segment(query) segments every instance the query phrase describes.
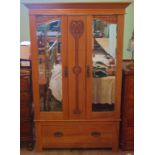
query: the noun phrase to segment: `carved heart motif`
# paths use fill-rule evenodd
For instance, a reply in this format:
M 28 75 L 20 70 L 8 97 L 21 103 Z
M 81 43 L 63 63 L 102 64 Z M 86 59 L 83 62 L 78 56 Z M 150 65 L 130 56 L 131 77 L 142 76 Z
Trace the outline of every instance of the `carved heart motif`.
M 78 20 L 80 21 L 72 21 L 70 25 L 70 30 L 74 38 L 76 39 L 80 38 L 80 37 L 82 34 L 84 30 L 84 24 L 82 20 Z

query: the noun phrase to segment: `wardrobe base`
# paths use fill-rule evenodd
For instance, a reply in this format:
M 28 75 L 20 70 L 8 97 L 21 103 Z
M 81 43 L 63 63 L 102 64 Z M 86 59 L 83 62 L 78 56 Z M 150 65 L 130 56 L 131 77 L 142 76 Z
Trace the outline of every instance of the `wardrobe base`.
M 86 121 L 79 122 L 81 121 L 70 122 L 64 121 L 66 122 L 61 121 L 55 122 L 56 121 L 52 122 L 48 121 L 50 122 L 37 122 L 36 125 L 36 151 L 38 152 L 40 151 L 44 148 L 91 148 L 112 148 L 113 152 L 118 150 L 118 144 L 119 130 L 118 132 L 119 126 L 119 122 L 106 122 L 94 121 L 84 122 Z

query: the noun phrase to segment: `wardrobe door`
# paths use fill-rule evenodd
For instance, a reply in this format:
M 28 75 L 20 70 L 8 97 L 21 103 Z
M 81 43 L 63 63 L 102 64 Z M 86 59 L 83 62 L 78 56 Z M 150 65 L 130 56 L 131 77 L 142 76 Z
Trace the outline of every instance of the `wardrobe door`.
M 34 104 L 38 104 L 39 112 L 41 119 L 63 119 L 68 117 L 67 114 L 67 102 L 68 104 L 67 97 L 67 80 L 66 69 L 67 55 L 65 41 L 67 25 L 67 19 L 66 17 L 58 16 L 49 16 L 43 15 L 45 16 L 36 16 L 36 25 L 37 55 L 36 60 L 32 59 L 34 60 L 32 61 L 38 61 L 37 65 L 38 69 L 38 80 L 36 79 L 39 86 L 38 87 L 38 92 L 34 92 L 35 94 L 38 93 L 39 103 Z
M 69 113 L 70 119 L 81 119 L 85 118 L 86 102 L 86 71 L 85 67 L 86 59 L 86 16 L 68 16 L 68 63 L 69 77 L 68 75 L 69 89 Z
M 114 115 L 116 104 L 115 96 L 117 90 L 115 86 L 116 86 L 116 78 L 117 72 L 116 74 L 117 56 L 116 52 L 117 36 L 117 20 L 116 16 L 95 16 L 87 20 L 90 25 L 91 22 L 91 29 L 90 27 L 88 31 L 92 34 L 87 34 L 88 39 L 91 44 L 87 44 L 89 51 L 87 49 L 87 67 L 88 73 L 89 71 L 91 75 L 87 76 L 87 94 L 88 112 L 88 116 L 92 117 L 93 118 L 100 118 L 113 117 Z M 89 37 L 90 35 L 91 39 Z

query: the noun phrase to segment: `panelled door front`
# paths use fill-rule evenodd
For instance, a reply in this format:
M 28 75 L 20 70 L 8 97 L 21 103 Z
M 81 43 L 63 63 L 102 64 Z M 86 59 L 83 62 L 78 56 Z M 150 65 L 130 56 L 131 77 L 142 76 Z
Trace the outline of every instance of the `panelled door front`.
M 117 18 L 114 16 L 90 16 L 39 16 L 36 18 L 37 22 L 37 27 L 38 55 L 34 58 L 38 60 L 38 75 L 39 86 L 38 90 L 39 94 L 39 101 L 40 115 L 42 119 L 48 118 L 49 119 L 55 118 L 56 119 L 75 119 L 98 118 L 113 116 L 116 107 L 115 90 L 116 92 L 115 86 L 117 74 L 116 69 L 119 63 L 117 60 L 118 53 L 116 53 L 117 35 Z
M 116 53 L 117 41 L 117 16 L 90 16 L 68 16 L 68 39 L 67 43 L 68 49 L 67 48 L 68 56 L 68 68 L 69 74 L 68 78 L 69 112 L 69 119 L 77 119 L 100 118 L 113 118 L 116 107 L 116 101 L 115 97 L 116 91 L 116 86 L 117 74 L 117 70 L 116 69 L 119 62 L 117 62 L 117 57 L 119 53 Z
M 87 19 L 87 25 L 89 25 L 87 29 L 87 47 L 86 68 L 90 67 L 90 73 L 91 73 L 89 77 L 87 75 L 87 118 L 100 119 L 110 118 L 114 118 L 114 115 L 116 111 L 119 107 L 118 106 L 118 97 L 121 95 L 117 95 L 119 86 L 115 87 L 117 82 L 117 85 L 121 83 L 120 79 L 117 77 L 121 77 L 120 72 L 119 74 L 121 63 L 117 58 L 121 56 L 121 50 L 116 53 L 116 49 L 118 44 L 117 35 L 117 16 L 113 15 L 111 16 L 107 16 L 103 15 L 97 16 L 93 15 L 95 16 L 88 16 Z
M 69 90 L 69 94 L 68 92 L 69 98 L 69 115 L 70 119 L 84 119 L 86 115 L 86 70 L 85 66 L 86 62 L 86 21 L 87 17 L 85 16 L 68 16 L 68 42 L 67 40 L 68 48 L 68 73 L 69 71 L 68 81 L 69 87 L 68 85 Z

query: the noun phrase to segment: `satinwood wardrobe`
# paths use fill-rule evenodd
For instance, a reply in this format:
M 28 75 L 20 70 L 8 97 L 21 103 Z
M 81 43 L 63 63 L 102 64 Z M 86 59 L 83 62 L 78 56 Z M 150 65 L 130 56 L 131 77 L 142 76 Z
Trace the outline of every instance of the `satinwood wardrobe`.
M 124 31 L 124 22 L 125 8 L 130 4 L 126 2 L 105 2 L 103 3 L 24 3 L 29 10 L 31 44 L 32 60 L 32 74 L 33 92 L 35 132 L 36 147 L 36 151 L 40 151 L 44 148 L 112 148 L 115 152 L 118 148 L 119 138 L 120 110 L 121 98 L 122 68 L 123 39 Z

